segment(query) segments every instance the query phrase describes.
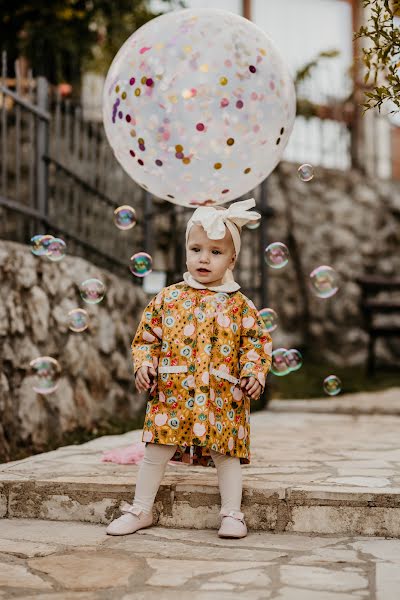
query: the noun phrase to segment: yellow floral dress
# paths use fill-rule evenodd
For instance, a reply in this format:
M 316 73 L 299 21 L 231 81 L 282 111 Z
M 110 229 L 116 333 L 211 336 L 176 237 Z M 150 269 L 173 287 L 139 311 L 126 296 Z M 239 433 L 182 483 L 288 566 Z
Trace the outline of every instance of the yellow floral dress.
M 182 282 L 163 289 L 146 307 L 132 344 L 132 354 L 135 372 L 140 366 L 152 364 L 153 356 L 158 358 L 158 371 L 157 382 L 150 394 L 147 404 L 142 440 L 146 442 L 179 446 L 171 460 L 195 465 L 214 466 L 210 453 L 210 448 L 226 455 L 239 457 L 242 464 L 250 463 L 250 399 L 240 389 L 240 378 L 255 376 L 263 387 L 271 364 L 272 343 L 254 304 L 240 291 L 229 293 L 194 288 Z

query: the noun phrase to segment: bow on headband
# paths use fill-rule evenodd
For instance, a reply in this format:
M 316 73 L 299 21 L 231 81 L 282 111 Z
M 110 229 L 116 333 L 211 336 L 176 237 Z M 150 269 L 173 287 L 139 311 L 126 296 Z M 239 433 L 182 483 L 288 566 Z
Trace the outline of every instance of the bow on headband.
M 240 228 L 244 225 L 250 222 L 254 222 L 260 219 L 261 215 L 254 211 L 248 210 L 256 205 L 255 200 L 252 198 L 250 199 L 234 203 L 224 210 L 219 210 L 213 207 L 200 207 L 196 209 L 187 225 L 186 238 L 187 240 L 190 229 L 193 224 L 197 224 L 202 226 L 210 239 L 222 239 L 225 235 L 227 225 L 232 234 L 233 227 L 229 227 L 231 222 Z
M 225 225 L 228 220 L 240 227 L 249 222 L 253 222 L 259 220 L 260 216 L 258 212 L 247 210 L 255 206 L 255 200 L 252 198 L 244 201 L 237 202 L 231 205 L 227 209 L 219 210 L 213 207 L 199 207 L 193 214 L 190 220 L 194 224 L 198 224 L 202 226 L 210 239 L 220 239 L 224 237 L 226 230 Z

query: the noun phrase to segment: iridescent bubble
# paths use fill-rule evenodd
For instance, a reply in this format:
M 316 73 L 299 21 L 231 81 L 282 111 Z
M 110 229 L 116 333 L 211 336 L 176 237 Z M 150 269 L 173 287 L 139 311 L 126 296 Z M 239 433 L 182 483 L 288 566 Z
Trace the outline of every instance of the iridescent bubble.
M 41 256 L 46 255 L 49 245 L 53 239 L 54 239 L 52 235 L 46 234 L 39 234 L 32 237 L 30 241 L 32 253 L 37 256 Z
M 272 352 L 272 357 L 271 372 L 278 376 L 284 376 L 290 373 L 290 369 L 286 360 L 285 354 L 287 353 L 287 348 L 278 348 Z
M 40 255 L 41 250 L 42 248 L 41 244 L 41 240 L 43 236 L 42 234 L 38 234 L 34 236 L 33 236 L 30 241 L 31 251 L 34 255 Z
M 136 225 L 137 221 L 136 213 L 135 209 L 128 205 L 123 205 L 114 210 L 114 222 L 117 227 L 122 230 L 126 230 L 130 229 Z
M 307 182 L 313 179 L 314 175 L 314 169 L 312 165 L 305 163 L 307 164 L 302 164 L 298 169 L 298 175 L 301 180 L 305 182 Z
M 40 394 L 46 395 L 55 391 L 58 385 L 61 373 L 61 369 L 57 360 L 48 356 L 42 356 L 35 359 L 30 362 L 31 374 L 35 376 L 35 382 L 33 386 L 34 391 Z
M 144 252 L 140 252 L 133 255 L 130 259 L 130 268 L 132 274 L 138 277 L 144 277 L 149 274 L 152 270 L 152 257 L 148 254 Z
M 91 304 L 96 304 L 102 301 L 105 294 L 106 289 L 104 283 L 95 278 L 91 278 L 86 280 L 81 284 L 79 288 L 81 297 L 86 303 Z
M 278 318 L 277 314 L 273 309 L 269 308 L 264 308 L 259 311 L 259 315 L 264 323 L 266 330 L 270 333 L 276 329 L 278 325 Z
M 303 358 L 300 352 L 296 349 L 290 349 L 285 352 L 284 357 L 285 360 L 291 372 L 299 370 L 302 366 L 303 362 Z
M 259 219 L 259 220 L 251 222 L 250 221 L 247 225 L 246 223 L 246 228 L 250 230 L 254 230 L 260 227 L 261 221 L 261 219 Z
M 229 300 L 229 296 L 227 293 L 223 292 L 219 292 L 215 294 L 214 295 L 211 301 L 211 302 L 214 307 L 216 312 L 219 312 L 227 309 L 227 301 Z
M 46 255 L 50 260 L 54 262 L 62 260 L 66 254 L 67 248 L 65 241 L 60 238 L 53 238 L 50 242 L 47 247 Z
M 336 376 L 335 375 L 331 375 L 327 377 L 326 377 L 323 382 L 323 388 L 326 393 L 331 396 L 334 396 L 340 393 L 342 388 L 342 384 L 340 379 Z
M 204 297 L 205 307 L 205 313 L 208 318 L 212 318 L 219 313 L 223 313 L 227 308 L 227 300 L 229 299 L 229 295 L 223 292 L 220 292 Z
M 286 245 L 280 242 L 275 242 L 268 245 L 265 250 L 264 254 L 265 262 L 272 268 L 276 269 L 280 269 L 284 267 L 288 264 L 289 256 L 289 251 Z
M 83 309 L 78 308 L 72 310 L 68 312 L 68 325 L 70 330 L 74 332 L 82 332 L 87 329 L 88 325 L 88 321 L 89 317 L 87 311 Z
M 332 268 L 326 265 L 322 265 L 313 270 L 310 274 L 310 280 L 312 289 L 315 294 L 316 295 L 321 298 L 328 298 L 334 295 L 339 290 L 338 284 L 339 278 L 337 272 Z

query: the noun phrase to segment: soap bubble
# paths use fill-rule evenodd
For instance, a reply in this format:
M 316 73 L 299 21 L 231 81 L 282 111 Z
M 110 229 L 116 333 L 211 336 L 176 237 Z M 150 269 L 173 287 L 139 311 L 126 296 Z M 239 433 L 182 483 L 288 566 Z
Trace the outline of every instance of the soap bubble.
M 68 312 L 68 325 L 70 330 L 76 332 L 82 332 L 87 329 L 88 325 L 88 321 L 89 317 L 87 311 L 83 309 L 78 308 L 72 310 Z
M 312 165 L 305 163 L 307 164 L 302 164 L 298 169 L 298 175 L 301 180 L 305 182 L 307 182 L 313 179 L 314 175 L 314 169 Z
M 301 354 L 298 350 L 293 348 L 286 351 L 284 355 L 284 358 L 291 372 L 299 370 L 302 366 L 303 362 L 303 358 Z
M 273 332 L 278 326 L 278 318 L 277 314 L 273 309 L 269 308 L 264 308 L 259 311 L 259 315 L 263 322 L 266 329 L 269 333 Z
M 326 265 L 322 265 L 313 270 L 310 274 L 310 280 L 312 289 L 315 294 L 316 295 L 321 298 L 328 298 L 334 295 L 338 290 L 338 274 L 334 269 Z
M 140 252 L 133 255 L 130 259 L 130 269 L 133 275 L 140 277 L 144 277 L 149 274 L 152 270 L 152 257 L 148 254 L 144 252 Z
M 38 393 L 44 395 L 49 394 L 56 390 L 58 385 L 61 373 L 60 365 L 56 359 L 48 356 L 42 356 L 35 359 L 30 362 L 31 372 L 36 378 L 33 386 L 33 390 Z
M 275 269 L 280 269 L 284 267 L 288 264 L 289 256 L 289 251 L 286 245 L 280 242 L 275 242 L 268 245 L 265 250 L 264 255 L 265 261 L 267 265 Z
M 342 384 L 340 379 L 336 376 L 335 375 L 331 375 L 327 377 L 326 377 L 323 382 L 323 388 L 326 393 L 331 396 L 334 396 L 340 393 L 342 388 Z
M 278 348 L 272 352 L 272 357 L 271 372 L 278 376 L 284 376 L 290 373 L 290 368 L 288 364 L 285 356 L 287 352 L 287 348 Z
M 96 304 L 102 301 L 106 291 L 104 283 L 95 278 L 91 278 L 86 280 L 81 284 L 79 288 L 81 297 L 86 303 L 91 304 Z
M 50 260 L 54 262 L 62 260 L 66 254 L 67 248 L 65 241 L 60 238 L 53 238 L 50 242 L 47 247 L 46 255 Z
M 123 205 L 114 210 L 114 222 L 117 227 L 122 230 L 127 230 L 132 228 L 136 225 L 137 221 L 136 213 L 135 209 L 128 205 Z
M 254 230 L 260 227 L 261 221 L 261 219 L 259 219 L 256 221 L 250 222 L 245 225 L 246 228 L 250 230 Z
M 226 303 L 229 299 L 229 294 L 228 294 L 224 292 L 217 292 L 214 297 L 217 304 L 218 305 L 225 305 Z
M 47 254 L 48 248 L 50 244 L 54 238 L 52 235 L 44 234 L 39 234 L 32 237 L 30 241 L 31 251 L 34 255 L 38 256 L 42 256 Z
M 42 248 L 41 241 L 44 235 L 40 234 L 38 234 L 34 236 L 30 239 L 31 251 L 34 255 L 40 255 L 42 251 Z
M 217 293 L 208 295 L 203 298 L 202 303 L 205 302 L 205 311 L 206 317 L 211 318 L 215 316 L 219 313 L 223 313 L 227 308 L 227 302 L 229 298 L 229 294 L 222 292 Z

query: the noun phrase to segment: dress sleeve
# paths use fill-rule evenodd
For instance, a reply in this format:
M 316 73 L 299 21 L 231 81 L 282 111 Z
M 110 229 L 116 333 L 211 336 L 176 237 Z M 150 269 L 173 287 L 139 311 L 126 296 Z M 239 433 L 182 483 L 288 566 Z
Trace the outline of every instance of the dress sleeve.
M 266 376 L 269 372 L 272 360 L 272 340 L 263 323 L 254 304 L 247 299 L 243 304 L 242 314 L 240 346 L 239 353 L 240 379 L 244 377 L 255 377 L 264 389 L 266 380 Z
M 162 291 L 156 297 L 152 299 L 145 309 L 131 345 L 132 356 L 134 369 L 134 374 L 141 366 L 153 366 L 152 358 L 160 356 L 162 332 Z

